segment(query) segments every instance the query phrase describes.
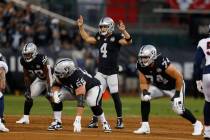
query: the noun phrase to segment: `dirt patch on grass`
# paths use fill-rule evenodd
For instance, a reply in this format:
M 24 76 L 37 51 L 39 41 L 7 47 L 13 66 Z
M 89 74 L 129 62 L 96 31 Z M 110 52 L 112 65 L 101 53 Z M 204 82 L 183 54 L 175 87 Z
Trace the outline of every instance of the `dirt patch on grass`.
M 112 127 L 113 131 L 112 133 L 105 133 L 102 131 L 102 127 L 100 124 L 99 128 L 90 129 L 85 127 L 91 118 L 82 118 L 82 126 L 83 128 L 81 133 L 77 134 L 73 132 L 73 126 L 72 126 L 74 118 L 67 116 L 63 116 L 63 130 L 57 131 L 47 131 L 48 126 L 52 120 L 50 116 L 30 116 L 30 125 L 24 125 L 16 124 L 15 121 L 19 119 L 20 116 L 6 116 L 6 122 L 7 120 L 6 126 L 10 129 L 10 133 L 0 133 L 0 140 L 137 140 L 135 139 L 142 140 L 201 140 L 204 138 L 201 136 L 193 136 L 191 135 L 193 128 L 191 124 L 185 120 L 179 117 L 175 118 L 166 118 L 152 117 L 150 124 L 151 130 L 151 134 L 147 135 L 137 135 L 132 132 L 139 127 L 140 127 L 139 118 L 135 117 L 128 117 L 124 119 L 125 128 L 120 130 L 114 128 L 116 121 L 113 117 L 108 119 Z

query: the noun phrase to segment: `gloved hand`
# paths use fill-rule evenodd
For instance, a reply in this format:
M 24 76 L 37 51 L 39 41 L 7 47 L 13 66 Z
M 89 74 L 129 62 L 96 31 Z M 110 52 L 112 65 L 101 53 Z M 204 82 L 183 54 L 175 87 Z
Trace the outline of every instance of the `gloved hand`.
M 151 100 L 151 96 L 150 92 L 146 91 L 148 90 L 143 90 L 143 94 L 142 101 L 150 101 Z
M 74 132 L 79 133 L 80 133 L 82 128 L 81 127 L 81 116 L 76 116 L 75 120 L 73 124 L 74 128 Z
M 199 92 L 203 92 L 202 81 L 200 80 L 198 80 L 196 81 L 197 89 Z
M 59 103 L 61 102 L 60 95 L 61 97 L 61 93 L 56 91 L 56 92 L 53 93 L 53 102 L 58 104 Z

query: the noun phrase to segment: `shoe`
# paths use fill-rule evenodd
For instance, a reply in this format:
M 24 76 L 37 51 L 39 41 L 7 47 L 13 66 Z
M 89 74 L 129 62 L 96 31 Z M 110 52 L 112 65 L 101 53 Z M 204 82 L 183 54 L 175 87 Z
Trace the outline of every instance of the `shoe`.
M 118 129 L 123 129 L 124 127 L 123 121 L 122 118 L 118 118 L 117 121 L 115 128 Z
M 62 123 L 56 120 L 54 120 L 48 128 L 48 132 L 49 131 L 62 130 L 63 128 L 62 127 Z
M 109 133 L 113 131 L 112 130 L 108 122 L 104 122 L 103 125 L 103 129 L 105 133 Z
M 89 128 L 98 128 L 98 118 L 95 116 L 93 116 L 91 121 L 89 122 L 88 127 Z
M 6 124 L 6 122 L 4 118 L 0 118 L 2 123 L 5 124 Z
M 193 124 L 194 130 L 192 134 L 194 136 L 198 136 L 202 134 L 203 126 L 201 122 L 200 121 L 196 121 L 196 122 L 197 123 Z
M 133 133 L 138 134 L 149 134 L 150 132 L 150 127 L 148 122 L 142 122 L 142 124 L 140 128 L 134 131 L 133 132 Z
M 210 127 L 208 126 L 209 127 L 205 126 L 204 131 L 204 139 L 206 140 L 210 140 Z
M 9 129 L 5 127 L 5 125 L 4 124 L 0 122 L 0 132 L 9 132 Z
M 20 120 L 16 121 L 17 124 L 29 124 L 29 119 L 28 119 L 23 116 Z

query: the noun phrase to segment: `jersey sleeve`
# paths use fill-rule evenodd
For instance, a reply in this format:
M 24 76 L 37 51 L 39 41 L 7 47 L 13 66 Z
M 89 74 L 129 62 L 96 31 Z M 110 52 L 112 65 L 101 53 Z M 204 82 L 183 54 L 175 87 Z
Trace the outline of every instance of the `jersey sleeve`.
M 0 67 L 4 68 L 6 73 L 8 72 L 8 66 L 4 61 L 0 61 Z
M 159 57 L 157 63 L 158 61 L 158 67 L 163 71 L 165 71 L 171 63 L 170 60 L 166 57 L 161 57 L 163 56 Z
M 76 89 L 81 86 L 86 84 L 86 81 L 84 80 L 83 73 L 81 71 L 77 70 L 76 72 L 75 70 L 74 77 L 74 83 L 76 84 L 73 84 L 74 88 Z
M 123 34 L 121 33 L 117 33 L 116 35 L 115 33 L 116 42 L 119 42 L 119 40 L 124 38 Z
M 43 56 L 42 59 L 42 65 L 48 65 L 49 64 L 48 59 L 48 57 L 47 56 Z

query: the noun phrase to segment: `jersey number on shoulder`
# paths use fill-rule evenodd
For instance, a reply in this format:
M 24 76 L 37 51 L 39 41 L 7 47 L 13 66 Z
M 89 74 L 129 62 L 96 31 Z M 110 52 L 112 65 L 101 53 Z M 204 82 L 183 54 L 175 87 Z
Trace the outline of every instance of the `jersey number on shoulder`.
M 102 52 L 102 57 L 105 58 L 107 58 L 107 43 L 103 43 L 103 44 L 100 49 L 101 54 Z

